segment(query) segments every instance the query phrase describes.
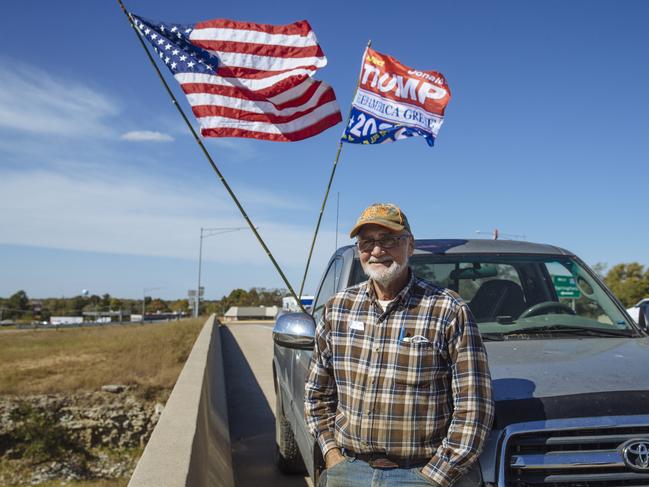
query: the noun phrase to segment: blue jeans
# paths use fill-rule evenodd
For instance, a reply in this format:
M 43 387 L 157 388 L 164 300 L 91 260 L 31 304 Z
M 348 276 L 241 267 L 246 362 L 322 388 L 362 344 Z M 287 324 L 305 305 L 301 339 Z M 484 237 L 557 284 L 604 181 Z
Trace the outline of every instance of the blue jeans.
M 321 479 L 319 486 L 324 485 L 328 487 L 394 487 L 398 486 L 413 487 L 429 487 L 434 484 L 420 473 L 420 467 L 412 468 L 378 469 L 370 467 L 368 463 L 361 460 L 346 456 L 344 460 L 322 473 L 327 479 Z M 455 483 L 452 487 L 476 487 L 481 485 L 481 477 L 476 463 L 467 473 Z

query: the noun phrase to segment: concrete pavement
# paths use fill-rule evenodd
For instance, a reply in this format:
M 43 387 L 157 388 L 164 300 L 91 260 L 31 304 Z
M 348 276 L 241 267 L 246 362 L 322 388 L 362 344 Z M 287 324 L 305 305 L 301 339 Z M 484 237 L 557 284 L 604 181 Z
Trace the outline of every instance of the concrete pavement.
M 230 323 L 221 328 L 222 345 L 225 371 L 233 465 L 236 485 L 240 487 L 257 487 L 264 485 L 299 487 L 313 486 L 309 477 L 283 475 L 276 467 L 274 461 L 275 437 L 275 423 L 274 419 L 275 399 L 272 372 L 272 324 L 264 322 L 242 324 Z

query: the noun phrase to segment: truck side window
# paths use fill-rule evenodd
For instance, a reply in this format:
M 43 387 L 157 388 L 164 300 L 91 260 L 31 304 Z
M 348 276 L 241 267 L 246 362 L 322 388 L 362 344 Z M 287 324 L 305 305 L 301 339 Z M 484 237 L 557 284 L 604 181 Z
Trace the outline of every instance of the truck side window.
M 341 275 L 343 264 L 342 258 L 336 257 L 332 262 L 326 273 L 313 305 L 313 316 L 316 323 L 318 323 L 324 310 L 324 306 L 329 298 L 337 291 L 338 285 Z

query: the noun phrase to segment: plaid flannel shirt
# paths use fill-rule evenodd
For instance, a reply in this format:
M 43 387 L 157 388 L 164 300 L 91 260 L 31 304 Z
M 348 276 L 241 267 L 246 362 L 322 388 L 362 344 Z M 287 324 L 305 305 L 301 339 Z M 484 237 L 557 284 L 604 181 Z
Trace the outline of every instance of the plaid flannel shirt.
M 409 282 L 385 311 L 380 307 L 370 280 L 349 288 L 331 298 L 316 329 L 315 346 L 305 390 L 305 414 L 308 427 L 317 440 L 324 456 L 331 448 L 341 447 L 357 453 L 379 453 L 403 459 L 430 459 L 421 472 L 435 484 L 445 487 L 455 482 L 477 458 L 491 427 L 494 410 L 491 393 L 491 381 L 485 350 L 477 327 L 468 307 L 456 293 L 415 277 L 411 270 Z

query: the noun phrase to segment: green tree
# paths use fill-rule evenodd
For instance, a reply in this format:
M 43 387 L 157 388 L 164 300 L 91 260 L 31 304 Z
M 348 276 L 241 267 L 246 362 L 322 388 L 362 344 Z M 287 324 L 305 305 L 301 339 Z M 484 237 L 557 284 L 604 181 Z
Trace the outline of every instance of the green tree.
M 4 308 L 6 308 L 6 318 L 20 318 L 24 316 L 30 310 L 29 305 L 29 298 L 24 290 L 20 290 L 13 294 L 6 300 L 4 304 Z
M 151 313 L 164 312 L 168 312 L 169 310 L 167 303 L 159 298 L 155 298 L 148 303 L 146 307 L 147 312 Z
M 632 306 L 641 299 L 649 296 L 649 269 L 645 270 L 643 266 L 636 262 L 626 264 L 624 263 L 615 265 L 609 270 L 604 279 L 606 284 L 626 307 Z
M 106 293 L 107 294 L 102 295 L 101 299 L 98 305 L 98 309 L 102 311 L 108 311 L 110 308 L 111 297 L 110 294 Z
M 144 296 L 144 307 L 145 313 L 148 312 L 149 312 L 149 306 L 152 300 L 153 299 L 149 296 Z M 142 302 L 139 303 L 142 304 Z
M 8 298 L 7 302 L 7 306 L 12 308 L 12 309 L 25 311 L 29 309 L 29 298 L 24 290 L 18 291 Z
M 40 318 L 41 320 L 48 321 L 52 315 L 52 314 L 49 308 L 43 307 L 40 313 Z
M 20 402 L 16 408 L 9 413 L 12 427 L 6 432 L 4 440 L 9 442 L 15 452 L 33 464 L 37 464 L 53 460 L 81 460 L 81 466 L 85 466 L 85 461 L 89 459 L 90 455 L 84 448 L 81 442 L 62 426 L 60 419 L 63 414 L 60 406 L 52 408 L 44 408 L 33 406 L 26 402 Z
M 592 269 L 597 275 L 600 279 L 604 279 L 604 278 L 606 274 L 607 264 L 605 263 L 598 262 L 591 267 Z
M 281 306 L 282 298 L 285 294 L 285 290 L 258 288 L 252 288 L 248 291 L 238 288 L 231 291 L 229 295 L 216 302 L 205 306 L 206 313 L 215 313 L 222 316 L 231 306 L 272 306 L 274 305 Z
M 76 296 L 69 299 L 61 299 L 61 303 L 62 315 L 71 316 L 81 316 L 83 309 L 89 302 L 88 298 L 81 296 Z
M 190 307 L 187 299 L 180 299 L 173 302 L 170 307 L 172 311 L 179 312 L 184 312 L 188 311 Z
M 82 296 L 83 302 L 83 306 L 82 311 L 93 312 L 100 309 L 99 307 L 101 302 L 101 297 L 93 294 L 88 297 L 84 298 Z

